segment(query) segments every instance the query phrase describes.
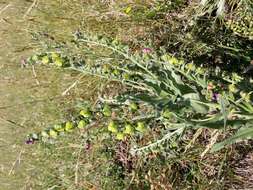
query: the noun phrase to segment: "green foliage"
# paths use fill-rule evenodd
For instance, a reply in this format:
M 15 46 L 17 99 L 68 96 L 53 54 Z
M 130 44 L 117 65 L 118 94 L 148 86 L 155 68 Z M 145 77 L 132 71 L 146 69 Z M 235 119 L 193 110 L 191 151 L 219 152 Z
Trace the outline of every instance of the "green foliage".
M 253 56 L 252 35 L 251 33 L 252 29 L 251 23 L 252 5 L 252 1 L 245 1 L 235 0 L 231 1 L 221 0 L 209 0 L 207 1 L 201 1 L 200 3 L 192 2 L 184 2 L 179 6 L 179 9 L 173 8 L 172 11 L 168 10 L 164 10 L 159 13 L 159 17 L 154 17 L 156 21 L 152 22 L 153 26 L 151 31 L 147 38 L 151 40 L 154 45 L 158 48 L 163 47 L 168 52 L 177 57 L 183 57 L 188 62 L 192 61 L 196 64 L 210 67 L 214 65 L 230 71 L 238 71 L 245 68 L 245 65 L 249 64 Z M 162 19 L 157 22 L 157 18 Z M 151 12 L 154 8 L 150 8 Z M 166 3 L 170 6 L 169 2 Z
M 44 140 L 43 146 L 54 149 L 54 145 L 47 146 L 48 142 L 54 144 L 58 147 L 61 142 L 68 142 L 64 146 L 51 151 L 48 155 L 60 160 L 59 167 L 51 170 L 49 180 L 50 185 L 43 189 L 54 187 L 67 188 L 77 178 L 85 184 L 74 184 L 72 188 L 109 189 L 162 189 L 168 188 L 185 189 L 223 189 L 229 175 L 234 177 L 231 164 L 227 163 L 227 152 L 222 151 L 216 154 L 209 154 L 203 158 L 201 153 L 211 135 L 210 144 L 220 141 L 210 150 L 217 151 L 230 144 L 252 138 L 252 80 L 237 74 L 224 71 L 225 65 L 231 70 L 251 61 L 253 53 L 250 16 L 251 12 L 248 8 L 243 9 L 239 7 L 250 5 L 251 1 L 206 1 L 200 6 L 194 1 L 154 1 L 150 2 L 124 1 L 103 1 L 99 16 L 92 18 L 94 7 L 99 7 L 98 2 L 88 1 L 87 6 L 81 6 L 89 10 L 88 20 L 83 25 L 87 30 L 108 36 L 118 36 L 114 39 L 106 38 L 102 35 L 94 36 L 76 32 L 73 40 L 66 43 L 52 40 L 41 53 L 28 59 L 29 63 L 57 66 L 100 78 L 107 84 L 111 81 L 92 104 L 79 106 L 67 121 L 49 127 L 42 132 L 30 134 L 28 138 L 28 144 L 37 140 Z M 78 148 L 79 156 L 72 168 L 68 168 L 64 156 L 71 158 L 77 153 L 74 148 Z M 71 147 L 69 155 L 64 154 L 55 156 L 56 152 L 66 147 Z M 211 133 L 215 129 L 219 129 L 218 134 L 228 134 L 225 138 L 214 138 Z M 212 68 L 209 64 L 219 64 L 220 67 Z M 151 40 L 147 46 L 143 45 L 147 39 Z M 119 43 L 122 39 L 129 45 Z M 207 150 L 212 147 L 208 145 Z
M 185 131 L 190 129 L 207 128 L 223 129 L 228 127 L 232 127 L 236 129 L 242 128 L 253 122 L 253 111 L 251 91 L 245 91 L 244 85 L 251 86 L 253 85 L 246 79 L 235 74 L 231 76 L 224 72 L 218 70 L 214 73 L 209 72 L 206 68 L 197 67 L 191 63 L 186 64 L 184 61 L 167 54 L 162 49 L 159 54 L 151 53 L 151 49 L 141 54 L 131 54 L 128 47 L 109 39 L 85 35 L 78 32 L 75 36 L 75 43 L 84 47 L 89 46 L 101 47 L 110 50 L 110 59 L 100 59 L 95 65 L 85 64 L 80 65 L 70 61 L 69 69 L 119 82 L 125 85 L 127 91 L 109 99 L 100 98 L 100 103 L 93 108 L 84 107 L 80 112 L 81 119 L 87 119 L 90 123 L 103 120 L 108 124 L 108 130 L 114 134 L 116 139 L 121 140 L 125 140 L 125 134 L 131 134 L 136 130 L 136 135 L 143 134 L 149 129 L 163 130 L 164 126 L 167 131 L 162 137 L 149 145 L 142 148 L 134 148 L 131 152 L 148 152 L 161 146 L 165 143 L 173 142 L 176 138 L 179 142 Z M 65 125 L 65 131 L 72 130 L 81 121 L 78 118 L 73 121 L 70 128 L 68 121 Z M 50 128 L 48 136 L 54 138 L 58 133 L 54 133 Z M 135 130 L 131 126 L 123 127 L 128 123 L 135 126 Z M 130 75 L 127 79 L 123 76 L 126 74 Z M 103 69 L 106 64 L 107 70 Z M 116 64 L 113 60 L 117 60 Z M 101 103 L 105 105 L 100 106 Z
M 198 6 L 198 12 L 203 15 L 206 14 L 213 14 L 215 11 L 216 16 L 220 17 L 224 17 L 229 14 L 233 12 L 242 12 L 246 13 L 243 15 L 247 14 L 247 11 L 252 11 L 253 7 L 252 7 L 253 5 L 251 1 L 249 0 L 201 0 L 200 4 Z M 242 10 L 243 9 L 245 10 Z
M 69 61 L 67 57 L 60 54 L 56 52 L 46 52 L 48 53 L 44 53 L 36 55 L 35 55 L 31 57 L 27 60 L 28 64 L 38 64 L 49 65 L 53 65 L 59 67 L 65 67 L 69 66 Z
M 244 140 L 248 140 L 253 138 L 253 128 L 249 126 L 250 127 L 245 127 L 241 129 L 238 130 L 232 137 L 228 138 L 222 142 L 215 144 L 212 148 L 212 152 L 217 151 L 228 145 L 230 145 L 234 143 L 240 142 Z
M 234 14 L 233 17 L 231 16 L 227 19 L 226 24 L 227 27 L 231 29 L 234 33 L 243 37 L 250 38 L 248 39 L 253 40 L 253 11 L 251 10 L 242 10 L 238 12 L 236 13 L 238 14 Z
M 133 7 L 129 6 L 125 9 L 125 13 L 126 13 L 131 16 L 133 20 L 138 20 L 142 21 L 145 20 L 151 20 L 160 19 L 164 17 L 168 12 L 175 11 L 182 9 L 186 5 L 185 1 L 181 0 L 167 1 L 159 1 L 161 0 L 153 2 L 149 5 L 145 6 L 137 6 Z

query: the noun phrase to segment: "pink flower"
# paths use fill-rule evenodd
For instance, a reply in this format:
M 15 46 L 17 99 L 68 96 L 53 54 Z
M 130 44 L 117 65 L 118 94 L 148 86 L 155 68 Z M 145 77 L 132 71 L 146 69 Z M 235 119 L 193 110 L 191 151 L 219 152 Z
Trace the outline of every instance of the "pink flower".
M 210 82 L 207 87 L 207 90 L 213 90 L 215 87 L 212 82 Z
M 143 53 L 148 54 L 152 52 L 152 49 L 150 48 L 143 48 L 142 51 Z
M 219 98 L 219 94 L 217 93 L 213 93 L 212 97 L 212 101 L 217 102 Z
M 31 138 L 30 138 L 28 139 L 27 139 L 25 143 L 29 145 L 32 144 L 36 143 L 35 142 L 35 139 Z

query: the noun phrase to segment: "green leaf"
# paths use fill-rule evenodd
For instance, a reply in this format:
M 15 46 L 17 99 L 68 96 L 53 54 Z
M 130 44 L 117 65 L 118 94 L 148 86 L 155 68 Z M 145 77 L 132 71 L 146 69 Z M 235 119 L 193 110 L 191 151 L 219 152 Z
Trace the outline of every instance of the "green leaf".
M 223 125 L 224 123 L 223 118 L 221 113 L 220 113 L 213 115 L 213 116 L 202 119 L 193 119 L 190 121 L 194 122 L 194 126 L 198 127 L 202 127 L 211 128 L 219 129 L 224 126 Z
M 175 80 L 178 84 L 184 84 L 182 80 L 180 75 L 175 74 L 175 72 L 173 71 L 171 71 L 171 75 Z
M 196 102 L 190 101 L 190 105 L 191 105 L 195 112 L 204 114 L 208 113 L 208 107 L 202 104 L 200 104 Z
M 216 144 L 212 147 L 211 152 L 219 151 L 220 150 L 226 146 L 229 145 L 245 140 L 253 138 L 253 127 L 248 127 L 250 128 L 243 128 L 236 133 L 236 134 L 229 138 L 221 142 Z
M 190 104 L 194 110 L 195 111 L 198 113 L 202 113 L 205 114 L 207 113 L 209 109 L 208 110 L 208 106 L 205 105 L 197 102 L 192 100 L 200 100 L 199 94 L 195 93 L 189 93 L 184 95 L 183 94 L 183 98 L 185 98 L 185 99 L 190 101 Z
M 157 94 L 160 94 L 161 90 L 162 90 L 159 84 L 157 84 L 157 81 L 151 80 L 147 80 L 147 79 L 143 82 L 146 84 L 147 84 L 149 88 L 154 90 Z
M 105 104 L 102 111 L 104 116 L 109 117 L 111 116 L 112 112 L 111 107 L 107 104 Z
M 227 120 L 228 118 L 227 119 L 229 112 L 228 114 L 227 108 L 227 104 L 228 106 L 229 102 L 221 96 L 220 97 L 220 101 L 219 101 L 221 108 L 221 112 L 223 116 L 224 122 L 224 128 L 225 128 L 227 124 Z
M 183 98 L 188 99 L 199 100 L 200 98 L 198 94 L 196 93 L 187 93 L 189 94 L 185 94 L 184 93 Z

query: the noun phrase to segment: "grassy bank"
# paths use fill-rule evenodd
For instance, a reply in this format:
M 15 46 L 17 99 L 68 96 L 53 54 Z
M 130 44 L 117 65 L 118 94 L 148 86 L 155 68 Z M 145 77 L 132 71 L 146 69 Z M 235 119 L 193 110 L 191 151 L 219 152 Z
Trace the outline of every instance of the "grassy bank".
M 247 67 L 252 59 L 252 8 L 250 3 L 237 2 L 233 5 L 226 1 L 224 6 L 220 0 L 217 4 L 179 1 L 172 2 L 162 1 L 127 1 L 123 3 L 119 1 L 59 1 L 38 3 L 36 10 L 43 19 L 40 23 L 31 25 L 30 30 L 38 48 L 32 56 L 27 59 L 29 65 L 61 70 L 77 77 L 66 88 L 64 101 L 72 102 L 71 106 L 67 106 L 61 121 L 50 124 L 30 135 L 27 142 L 35 149 L 34 159 L 39 161 L 38 170 L 34 170 L 38 177 L 34 177 L 32 186 L 36 189 L 112 189 L 184 189 L 208 189 L 251 188 L 253 184 L 249 177 L 252 171 L 249 167 L 252 160 L 252 141 L 247 139 L 252 138 L 252 81 L 250 71 Z M 34 21 L 42 19 L 31 15 Z

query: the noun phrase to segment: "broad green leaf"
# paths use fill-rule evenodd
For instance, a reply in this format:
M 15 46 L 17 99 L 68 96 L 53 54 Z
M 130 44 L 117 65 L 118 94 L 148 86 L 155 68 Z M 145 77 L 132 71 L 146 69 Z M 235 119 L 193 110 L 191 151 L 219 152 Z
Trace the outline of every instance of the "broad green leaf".
M 226 146 L 239 142 L 245 140 L 253 138 L 253 128 L 252 126 L 248 128 L 243 128 L 236 133 L 236 134 L 229 138 L 221 142 L 216 144 L 212 147 L 211 152 L 219 151 L 220 150 Z
M 208 110 L 208 106 L 205 105 L 197 102 L 192 100 L 200 100 L 200 98 L 198 94 L 196 93 L 189 93 L 184 95 L 183 94 L 183 98 L 185 98 L 185 99 L 190 101 L 190 104 L 194 110 L 195 111 L 198 113 L 203 113 L 203 114 L 207 113 L 209 109 Z
M 172 71 L 171 73 L 171 75 L 175 80 L 178 84 L 184 84 L 181 78 L 182 77 L 174 73 L 176 72 Z
M 225 97 L 220 96 L 219 101 L 221 109 L 221 112 L 223 116 L 224 122 L 224 129 L 226 127 L 227 121 L 228 117 L 227 119 L 229 112 L 228 114 L 227 107 L 227 106 L 229 102 L 225 99 L 223 98 Z
M 195 111 L 198 113 L 202 113 L 203 114 L 208 113 L 208 107 L 202 104 L 200 104 L 196 102 L 190 101 L 190 103 L 192 107 L 194 110 Z
M 192 99 L 195 100 L 199 100 L 200 98 L 198 94 L 196 93 L 187 93 L 189 94 L 185 94 L 184 93 L 183 98 L 187 99 L 191 99 L 190 100 Z

